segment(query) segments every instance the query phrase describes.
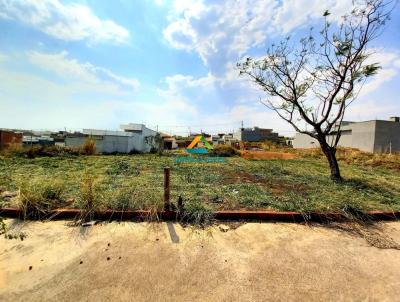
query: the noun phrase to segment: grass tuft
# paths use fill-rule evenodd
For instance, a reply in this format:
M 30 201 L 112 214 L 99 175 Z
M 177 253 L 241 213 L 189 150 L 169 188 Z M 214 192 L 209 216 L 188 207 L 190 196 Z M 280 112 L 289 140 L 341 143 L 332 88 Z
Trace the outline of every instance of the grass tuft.
M 181 217 L 181 221 L 184 222 L 193 224 L 198 225 L 204 227 L 212 224 L 214 216 L 214 212 L 210 206 L 200 201 L 195 199 L 196 200 L 189 200 L 184 206 L 183 212 Z
M 64 195 L 65 187 L 60 181 L 54 180 L 41 181 L 35 180 L 28 181 L 24 180 L 19 182 L 18 187 L 19 187 L 18 206 L 22 210 L 24 218 L 41 219 L 46 215 L 46 213 L 59 207 L 65 203 Z
M 110 175 L 124 175 L 126 176 L 139 175 L 139 169 L 136 168 L 130 165 L 130 163 L 124 160 L 119 160 L 114 162 L 113 162 L 107 170 L 106 173 Z
M 80 187 L 77 200 L 77 205 L 82 211 L 82 217 L 78 218 L 83 222 L 93 220 L 95 211 L 100 208 L 101 204 L 102 204 L 101 200 L 101 196 L 98 188 L 99 184 L 97 180 L 91 175 L 86 171 L 81 181 Z

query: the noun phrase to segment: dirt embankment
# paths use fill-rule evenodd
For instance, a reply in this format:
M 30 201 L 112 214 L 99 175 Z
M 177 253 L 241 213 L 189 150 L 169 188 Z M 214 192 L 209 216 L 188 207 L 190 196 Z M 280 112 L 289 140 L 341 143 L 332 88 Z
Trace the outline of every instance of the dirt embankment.
M 69 227 L 64 221 L 51 222 L 33 222 L 25 224 L 21 230 L 28 235 L 23 241 L 0 238 L 0 301 L 236 301 L 397 301 L 400 284 L 400 250 L 384 249 L 371 246 L 390 247 L 385 245 L 377 245 L 366 236 L 357 235 L 339 228 L 332 229 L 294 224 L 266 224 L 248 223 L 235 228 L 215 227 L 204 230 L 184 228 L 177 224 L 167 223 L 152 224 L 140 223 L 109 223 L 86 228 Z M 387 223 L 380 226 L 381 233 L 400 242 L 400 223 Z M 19 231 L 21 225 L 9 220 L 12 231 Z
M 251 159 L 267 160 L 278 159 L 295 159 L 300 157 L 297 154 L 291 153 L 276 152 L 264 151 L 253 151 L 243 150 L 245 151 L 240 151 L 240 155 L 242 158 Z

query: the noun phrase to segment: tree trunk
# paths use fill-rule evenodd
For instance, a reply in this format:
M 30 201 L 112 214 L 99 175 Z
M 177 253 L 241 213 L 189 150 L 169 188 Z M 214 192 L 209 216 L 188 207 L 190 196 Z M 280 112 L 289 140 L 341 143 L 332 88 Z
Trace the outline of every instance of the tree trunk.
M 325 139 L 325 138 L 319 140 L 321 148 L 327 159 L 330 167 L 331 173 L 331 179 L 335 181 L 342 181 L 342 179 L 338 163 L 336 156 L 336 148 L 334 147 L 329 146 Z

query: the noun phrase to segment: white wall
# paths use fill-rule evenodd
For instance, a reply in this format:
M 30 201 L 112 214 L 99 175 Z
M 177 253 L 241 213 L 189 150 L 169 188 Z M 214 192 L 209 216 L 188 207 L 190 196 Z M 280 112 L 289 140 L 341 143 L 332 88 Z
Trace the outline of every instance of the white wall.
M 304 149 L 305 148 L 318 148 L 320 147 L 319 143 L 316 139 L 311 137 L 308 135 L 300 133 L 296 133 L 293 142 L 293 147 L 296 148 Z
M 144 128 L 142 133 L 130 133 L 130 136 L 105 135 L 101 136 L 93 136 L 92 139 L 94 139 L 96 143 L 96 149 L 98 153 L 110 153 L 115 152 L 124 153 L 128 153 L 134 150 L 142 153 L 146 153 L 151 151 L 152 145 L 146 142 L 146 136 L 154 137 L 157 133 L 157 132 L 147 128 Z M 65 141 L 66 146 L 74 147 L 78 147 L 83 145 L 87 137 L 67 137 Z

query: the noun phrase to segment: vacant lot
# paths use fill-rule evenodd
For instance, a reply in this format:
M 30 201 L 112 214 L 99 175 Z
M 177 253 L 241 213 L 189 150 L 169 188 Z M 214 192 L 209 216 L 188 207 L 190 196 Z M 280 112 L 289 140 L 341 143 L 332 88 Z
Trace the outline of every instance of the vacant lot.
M 108 223 L 88 228 L 69 227 L 66 222 L 22 222 L 7 220 L 11 232 L 23 231 L 27 236 L 24 240 L 8 240 L 0 235 L 0 301 L 238 301 L 398 301 L 398 290 L 400 286 L 400 252 L 392 241 L 400 241 L 400 224 L 396 222 L 375 226 L 380 230 L 365 230 L 362 236 L 336 228 L 314 227 L 297 224 L 249 223 L 222 233 L 217 226 L 203 230 L 182 227 L 178 224 L 166 223 Z
M 309 211 L 314 210 L 339 210 L 344 208 L 400 210 L 400 172 L 382 167 L 373 167 L 356 164 L 347 164 L 343 162 L 341 166 L 345 182 L 341 184 L 333 183 L 329 178 L 326 160 L 311 158 L 260 160 L 254 160 L 237 157 L 226 158 L 226 163 L 191 163 L 177 164 L 174 156 L 143 155 L 115 156 L 99 156 L 39 157 L 33 159 L 23 158 L 0 158 L 0 191 L 20 191 L 23 199 L 37 199 L 40 194 L 52 200 L 54 207 L 79 207 L 88 194 L 99 208 L 124 209 L 153 209 L 162 207 L 163 181 L 163 168 L 167 166 L 171 167 L 171 192 L 173 202 L 181 195 L 186 203 L 194 202 L 201 203 L 214 210 L 223 209 L 261 209 Z M 19 197 L 0 199 L 1 206 L 17 206 Z

